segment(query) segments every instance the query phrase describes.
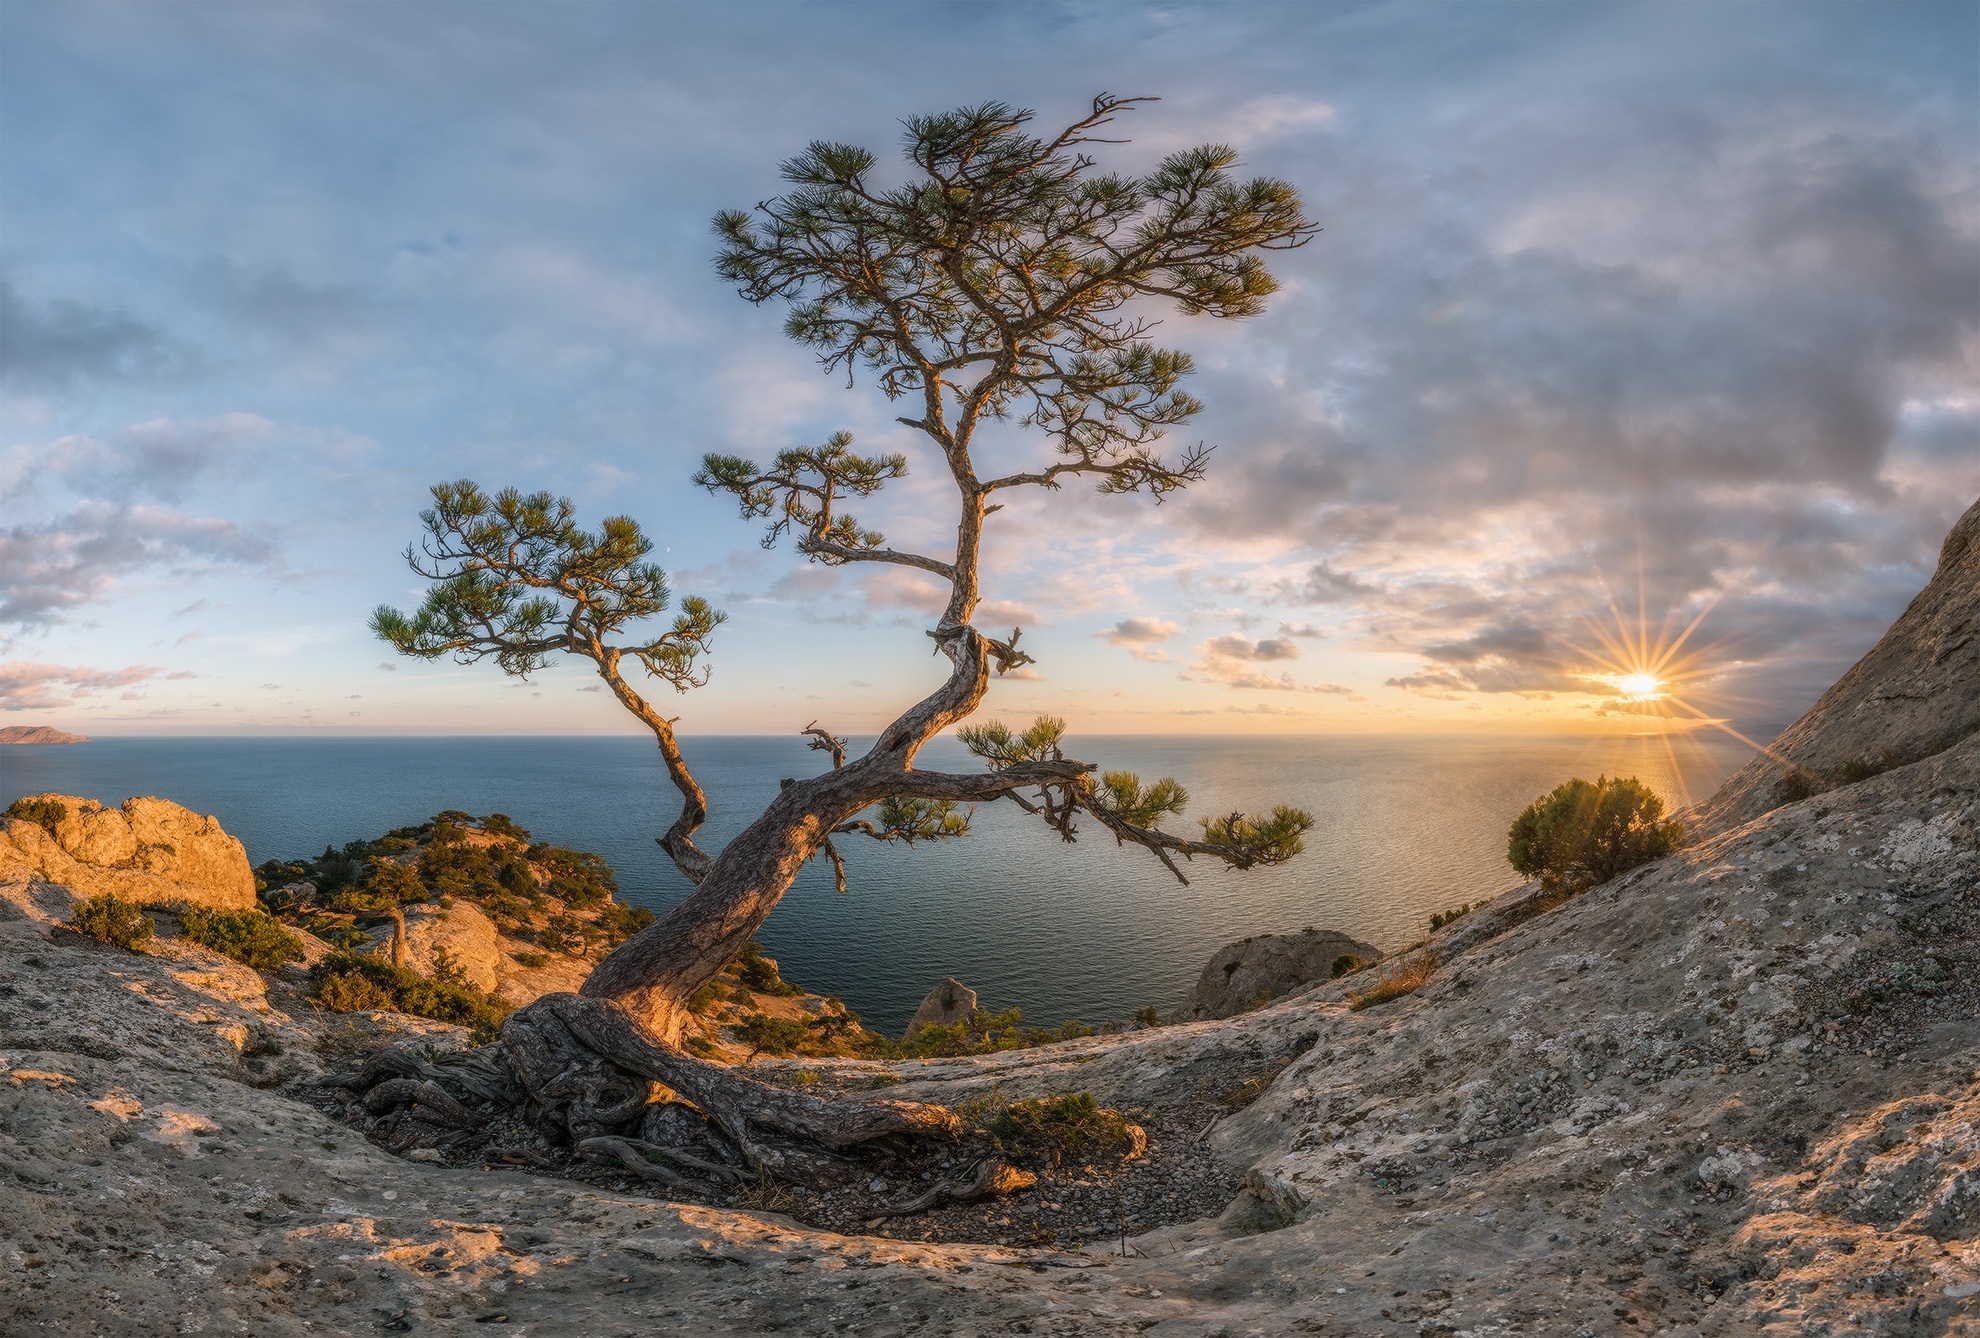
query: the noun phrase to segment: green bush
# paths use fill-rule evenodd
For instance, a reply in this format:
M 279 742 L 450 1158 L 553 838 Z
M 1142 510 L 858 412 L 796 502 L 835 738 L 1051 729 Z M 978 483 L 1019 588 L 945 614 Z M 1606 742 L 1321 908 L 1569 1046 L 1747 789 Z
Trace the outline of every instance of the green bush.
M 1369 963 L 1352 954 L 1344 954 L 1334 959 L 1330 969 L 1330 978 L 1339 979 L 1366 967 Z
M 757 993 L 781 997 L 795 997 L 804 994 L 803 988 L 781 980 L 777 962 L 764 956 L 759 945 L 752 941 L 747 943 L 733 965 L 742 984 Z
M 1093 1035 L 1093 1027 L 1072 1019 L 1055 1028 L 1025 1027 L 1023 1010 L 1015 1008 L 997 1014 L 979 1010 L 967 1020 L 944 1025 L 925 1026 L 898 1043 L 875 1037 L 868 1045 L 875 1054 L 904 1058 L 942 1058 L 1003 1052 Z
M 458 979 L 430 979 L 376 956 L 339 953 L 321 960 L 312 970 L 314 993 L 328 1007 L 337 1011 L 384 1009 L 472 1027 L 478 1044 L 491 1039 L 512 1006 Z
M 687 1001 L 688 1010 L 697 1014 L 705 1014 L 709 1009 L 722 995 L 723 991 L 719 985 L 711 981 L 700 986 L 691 993 Z
M 1122 1157 L 1135 1151 L 1135 1141 L 1123 1116 L 1117 1110 L 1101 1107 L 1090 1093 L 1084 1092 L 1017 1101 L 987 1122 L 986 1127 L 1004 1149 L 1017 1158 L 1057 1166 L 1066 1158 L 1079 1159 L 1102 1153 Z
M 1475 903 L 1467 903 L 1440 913 L 1433 913 L 1430 918 L 1430 927 L 1434 931 L 1452 923 L 1461 918 L 1474 908 Z
M 749 1015 L 736 1030 L 737 1040 L 751 1047 L 749 1058 L 753 1059 L 758 1053 L 766 1053 L 776 1056 L 784 1055 L 804 1044 L 810 1037 L 810 1030 L 804 1022 L 794 1019 L 778 1018 L 760 1012 Z
M 1508 859 L 1518 872 L 1537 877 L 1548 891 L 1579 892 L 1673 851 L 1684 836 L 1681 823 L 1662 820 L 1663 800 L 1635 777 L 1601 778 L 1591 783 L 1576 777 L 1531 805 L 1515 819 L 1509 833 Z
M 33 823 L 45 829 L 51 836 L 55 834 L 58 824 L 68 817 L 68 807 L 58 800 L 47 798 L 21 798 L 13 802 L 5 811 L 4 816 Z
M 301 941 L 287 931 L 271 916 L 259 910 L 236 912 L 215 911 L 194 907 L 179 912 L 181 932 L 187 939 L 259 970 L 272 971 L 288 962 L 303 960 L 305 955 Z
M 155 931 L 155 920 L 143 914 L 140 904 L 119 898 L 113 893 L 104 893 L 75 904 L 68 926 L 77 932 L 135 952 L 139 944 L 152 938 Z

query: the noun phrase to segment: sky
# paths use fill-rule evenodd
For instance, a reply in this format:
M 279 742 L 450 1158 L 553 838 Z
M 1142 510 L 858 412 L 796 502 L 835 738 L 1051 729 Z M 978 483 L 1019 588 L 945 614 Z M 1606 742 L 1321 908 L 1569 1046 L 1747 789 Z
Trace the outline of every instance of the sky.
M 0 721 L 100 734 L 621 732 L 637 729 L 579 662 L 513 681 L 493 667 L 402 660 L 365 630 L 370 609 L 422 597 L 402 557 L 431 483 L 459 477 L 570 496 L 585 522 L 628 513 L 644 525 L 676 588 L 725 609 L 709 687 L 661 702 L 685 733 L 873 732 L 942 677 L 924 634 L 942 600 L 916 572 L 813 567 L 688 481 L 703 452 L 765 456 L 849 429 L 862 449 L 907 452 L 911 473 L 859 512 L 893 541 L 940 552 L 954 521 L 941 470 L 868 379 L 829 374 L 714 274 L 711 216 L 776 194 L 778 163 L 820 138 L 897 153 L 903 117 L 994 100 L 1034 109 L 1044 129 L 1073 121 L 1099 92 L 1160 97 L 1125 116 L 1102 166 L 1143 173 L 1174 150 L 1216 141 L 1299 188 L 1322 233 L 1270 262 L 1281 288 L 1258 319 L 1166 316 L 1157 339 L 1194 355 L 1203 410 L 1171 443 L 1215 445 L 1208 480 L 1161 503 L 1077 487 L 1020 498 L 992 520 L 979 627 L 1020 627 L 1037 665 L 996 685 L 985 714 L 1056 712 L 1091 733 L 1631 730 L 1705 717 L 1765 738 L 1865 651 L 1929 576 L 1944 532 L 1980 491 L 1979 8 L 1966 4 L 243 4 L 9 3 L 0 10 Z M 1018 460 L 1044 449 L 1012 429 L 987 445 Z M 1661 698 L 1623 675 L 1659 669 Z

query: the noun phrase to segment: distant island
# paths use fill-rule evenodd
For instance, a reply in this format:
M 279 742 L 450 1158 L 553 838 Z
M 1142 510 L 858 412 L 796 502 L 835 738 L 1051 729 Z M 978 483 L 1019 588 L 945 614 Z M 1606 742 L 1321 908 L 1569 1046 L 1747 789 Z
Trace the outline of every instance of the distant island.
M 0 726 L 0 744 L 74 744 L 90 741 L 87 737 L 69 733 L 46 726 Z

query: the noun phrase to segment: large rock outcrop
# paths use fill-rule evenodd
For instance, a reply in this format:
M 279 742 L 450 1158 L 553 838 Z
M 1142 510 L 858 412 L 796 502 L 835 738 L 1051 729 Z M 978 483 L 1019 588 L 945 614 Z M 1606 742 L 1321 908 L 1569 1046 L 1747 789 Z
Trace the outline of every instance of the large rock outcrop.
M 1757 757 L 1729 779 L 1711 799 L 1683 816 L 1688 828 L 1698 836 L 1727 831 L 1781 804 L 1933 756 L 1980 730 L 1980 501 L 1974 502 L 1946 537 L 1934 577 L 1872 649 Z
M 1309 930 L 1299 934 L 1254 936 L 1225 946 L 1210 958 L 1174 1021 L 1200 1021 L 1228 1018 L 1286 996 L 1305 984 L 1332 979 L 1334 965 L 1346 956 L 1361 965 L 1379 961 L 1383 955 L 1377 947 L 1337 932 Z
M 918 1007 L 904 1033 L 906 1038 L 927 1027 L 950 1025 L 959 1022 L 967 1022 L 979 1008 L 978 997 L 975 991 L 951 977 L 943 980 L 930 990 Z
M 0 880 L 61 884 L 80 898 L 110 892 L 148 906 L 187 904 L 234 911 L 256 906 L 254 876 L 241 843 L 226 833 L 214 817 L 202 816 L 174 803 L 150 797 L 130 798 L 118 809 L 73 796 L 48 794 L 29 797 L 16 805 L 16 812 L 33 805 L 41 819 L 0 818 Z

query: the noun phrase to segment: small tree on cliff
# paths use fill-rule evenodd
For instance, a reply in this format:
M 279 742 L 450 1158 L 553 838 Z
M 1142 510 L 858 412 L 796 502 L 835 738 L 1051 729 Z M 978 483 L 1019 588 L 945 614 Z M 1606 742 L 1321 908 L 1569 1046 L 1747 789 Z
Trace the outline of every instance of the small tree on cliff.
M 827 1101 L 763 1085 L 676 1047 L 691 995 L 742 951 L 807 860 L 823 854 L 845 876 L 833 838 L 855 835 L 886 842 L 947 839 L 968 830 L 961 804 L 1009 798 L 1071 840 L 1084 819 L 1153 854 L 1181 878 L 1174 856 L 1206 856 L 1239 869 L 1291 859 L 1312 819 L 1293 808 L 1207 819 L 1192 838 L 1156 826 L 1185 808 L 1187 794 L 1169 778 L 1151 784 L 1065 756 L 1062 722 L 1047 716 L 1020 730 L 992 721 L 959 731 L 986 768 L 980 773 L 930 772 L 914 765 L 921 745 L 975 713 L 996 674 L 1031 661 L 1017 644 L 976 630 L 981 535 L 1002 494 L 1087 477 L 1104 493 L 1166 493 L 1203 477 L 1206 449 L 1162 457 L 1158 440 L 1201 408 L 1180 386 L 1191 359 L 1148 340 L 1157 303 L 1225 319 L 1256 315 L 1275 286 L 1258 252 L 1301 245 L 1315 232 L 1290 184 L 1234 178 L 1235 153 L 1212 145 L 1171 155 L 1145 178 L 1100 173 L 1082 148 L 1135 100 L 1098 98 L 1088 116 L 1048 139 L 1029 133 L 1030 113 L 993 104 L 907 122 L 908 182 L 889 189 L 872 184 L 873 154 L 844 144 L 816 143 L 781 168 L 790 190 L 751 211 L 720 214 L 717 268 L 749 301 L 787 303 L 786 331 L 832 371 L 868 371 L 953 480 L 959 510 L 952 554 L 900 551 L 846 511 L 907 471 L 905 456 L 856 454 L 849 434 L 779 453 L 767 464 L 710 454 L 694 481 L 768 523 L 767 545 L 788 535 L 812 562 L 907 565 L 947 583 L 948 603 L 929 635 L 951 666 L 946 683 L 900 715 L 859 758 L 825 728 L 803 730 L 833 764 L 820 775 L 796 780 L 718 853 L 694 843 L 708 807 L 665 718 L 625 678 L 627 659 L 680 692 L 705 682 L 708 647 L 723 615 L 687 598 L 667 632 L 623 645 L 624 630 L 667 609 L 671 595 L 638 525 L 623 516 L 585 532 L 566 501 L 440 484 L 411 564 L 435 584 L 414 616 L 379 608 L 374 629 L 407 655 L 496 661 L 507 674 L 526 675 L 557 654 L 580 654 L 655 737 L 683 808 L 659 842 L 695 888 L 676 909 L 603 960 L 576 995 L 551 995 L 513 1014 L 503 1029 L 501 1062 L 543 1120 L 576 1137 L 622 1132 L 660 1081 L 695 1102 L 745 1153 L 790 1175 L 818 1172 L 817 1144 L 840 1151 L 885 1134 L 951 1130 L 956 1120 L 942 1108 L 897 1101 Z M 1015 418 L 1051 443 L 1050 463 L 1017 469 L 977 437 L 984 423 Z
M 1592 783 L 1576 777 L 1525 808 L 1509 829 L 1508 860 L 1519 873 L 1538 877 L 1547 891 L 1580 892 L 1673 851 L 1684 837 L 1681 823 L 1663 819 L 1663 801 L 1636 777 L 1601 778 Z

